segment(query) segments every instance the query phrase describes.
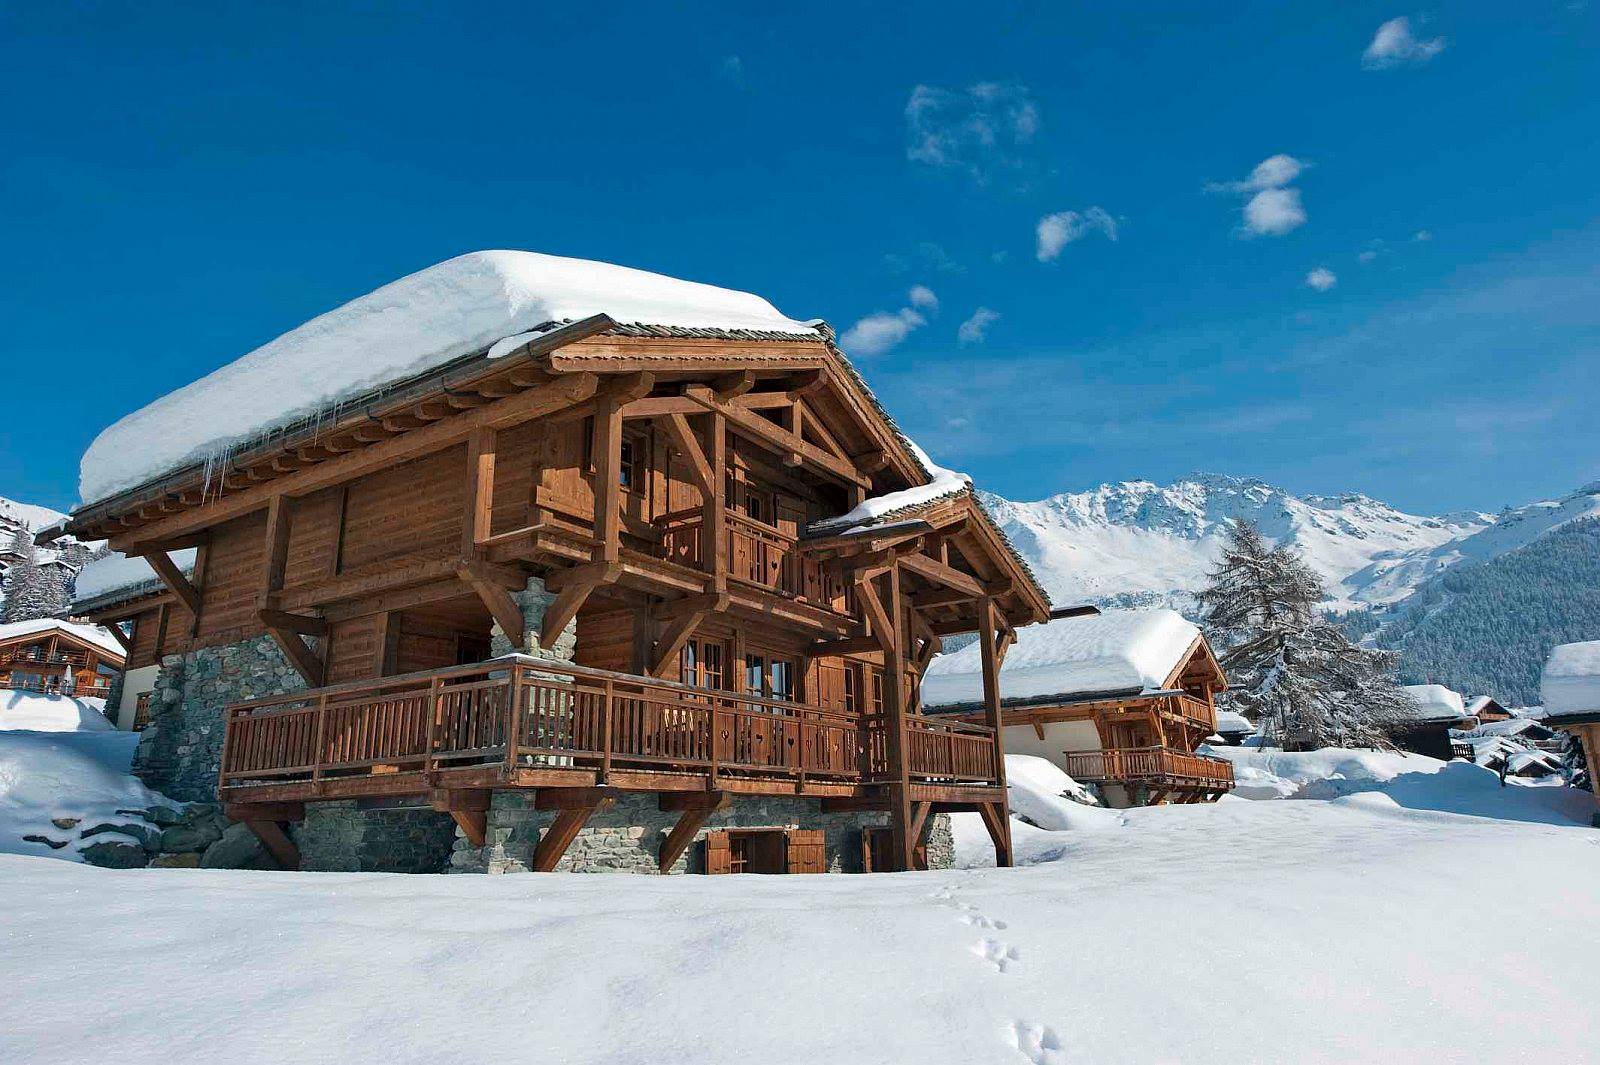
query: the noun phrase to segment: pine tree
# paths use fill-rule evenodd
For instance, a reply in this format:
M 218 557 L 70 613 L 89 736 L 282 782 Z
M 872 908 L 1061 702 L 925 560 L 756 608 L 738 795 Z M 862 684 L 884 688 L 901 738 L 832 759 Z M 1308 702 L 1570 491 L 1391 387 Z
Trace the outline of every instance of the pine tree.
M 1355 647 L 1340 628 L 1322 617 L 1317 608 L 1326 595 L 1320 580 L 1292 548 L 1271 545 L 1251 522 L 1235 519 L 1209 586 L 1198 596 L 1206 628 L 1223 650 L 1220 660 L 1231 682 L 1223 703 L 1258 721 L 1265 740 L 1291 751 L 1333 746 L 1389 748 L 1385 729 L 1408 716 L 1412 700 L 1394 681 L 1395 654 Z
M 7 572 L 4 603 L 0 613 L 0 622 L 11 623 L 49 617 L 64 617 L 70 607 L 71 585 L 71 572 L 58 565 L 40 566 L 30 531 L 23 527 L 14 533 L 11 548 L 20 558 Z

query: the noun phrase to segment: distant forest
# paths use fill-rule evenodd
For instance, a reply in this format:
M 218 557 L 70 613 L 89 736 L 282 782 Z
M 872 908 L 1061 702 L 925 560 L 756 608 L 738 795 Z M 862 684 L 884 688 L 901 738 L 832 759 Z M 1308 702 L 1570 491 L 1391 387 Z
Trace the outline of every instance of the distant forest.
M 1566 525 L 1517 550 L 1483 563 L 1461 563 L 1424 582 L 1411 597 L 1391 611 L 1357 611 L 1343 620 L 1352 637 L 1369 636 L 1371 643 L 1401 651 L 1400 674 L 1405 683 L 1440 683 L 1470 696 L 1488 693 L 1507 706 L 1538 705 L 1541 668 L 1552 647 L 1560 643 L 1600 639 L 1600 518 Z

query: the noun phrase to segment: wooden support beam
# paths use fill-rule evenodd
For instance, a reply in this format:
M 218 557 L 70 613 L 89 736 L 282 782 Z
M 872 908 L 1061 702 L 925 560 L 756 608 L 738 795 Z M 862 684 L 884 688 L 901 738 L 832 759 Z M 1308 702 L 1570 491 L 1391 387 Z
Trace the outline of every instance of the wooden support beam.
M 297 871 L 300 867 L 300 855 L 298 849 L 285 833 L 278 821 L 252 819 L 244 822 L 262 843 L 279 866 L 286 871 Z
M 539 639 L 540 646 L 548 649 L 577 614 L 591 593 L 600 585 L 613 582 L 621 575 L 622 567 L 617 563 L 599 563 L 579 567 L 562 574 L 557 597 L 546 610 Z
M 599 543 L 592 556 L 595 561 L 614 562 L 620 557 L 620 465 L 623 421 L 619 405 L 614 397 L 606 396 L 599 400 L 594 416 L 591 444 L 591 453 L 594 466 L 593 489 L 594 498 L 593 531 Z
M 712 573 L 712 590 L 720 592 L 726 589 L 729 569 L 729 537 L 726 532 L 727 508 L 725 472 L 728 466 L 726 424 L 723 414 L 713 412 L 705 418 L 705 452 L 711 475 L 709 490 L 705 493 L 702 512 L 701 551 L 702 564 Z
M 513 646 L 517 648 L 523 647 L 525 634 L 524 617 L 521 608 L 502 584 L 495 581 L 479 563 L 464 563 L 457 570 L 458 577 L 472 588 Z
M 610 797 L 593 799 L 592 804 L 564 807 L 541 839 L 535 851 L 532 864 L 534 871 L 552 872 L 576 836 L 596 811 L 612 804 L 615 800 Z M 546 789 L 558 791 L 568 789 Z
M 726 608 L 729 597 L 725 594 L 714 597 L 711 605 L 706 604 L 701 597 L 694 597 L 701 602 L 696 606 L 681 613 L 670 622 L 657 641 L 652 656 L 650 675 L 670 680 L 672 669 L 684 645 L 715 605 L 719 611 Z
M 104 627 L 109 631 L 122 647 L 125 653 L 131 652 L 131 648 L 132 642 L 130 637 L 124 633 L 119 622 L 111 621 L 106 623 Z
M 328 622 L 323 618 L 307 616 L 275 609 L 262 609 L 257 611 L 258 618 L 265 628 L 278 628 L 298 634 L 317 636 L 325 636 L 328 630 Z
M 870 481 L 853 465 L 798 437 L 760 415 L 720 401 L 712 390 L 702 385 L 691 385 L 685 391 L 685 395 L 697 401 L 708 410 L 723 414 L 730 426 L 781 454 L 798 453 L 814 466 L 838 478 L 848 484 L 870 485 Z
M 436 788 L 429 792 L 430 807 L 435 811 L 449 813 L 471 846 L 482 847 L 486 841 L 487 812 L 489 808 L 491 792 L 486 789 Z
M 986 597 L 979 601 L 979 638 L 986 725 L 993 730 L 993 756 L 995 763 L 996 783 L 1004 797 L 1007 792 L 999 673 L 1000 665 L 995 636 L 997 613 L 994 599 Z M 995 843 L 997 866 L 1003 868 L 1012 866 L 1013 853 L 1007 804 L 1003 799 L 998 805 L 998 819 L 990 831 Z
M 756 383 L 756 376 L 753 371 L 745 370 L 724 375 L 713 380 L 711 386 L 720 401 L 727 402 L 752 390 Z
M 279 822 L 297 822 L 304 819 L 304 804 L 295 802 L 228 802 L 224 804 L 223 813 L 231 821 L 261 820 Z
M 683 413 L 667 414 L 660 422 L 668 436 L 671 447 L 689 464 L 691 477 L 704 496 L 711 494 L 714 490 L 712 467 Z
M 713 792 L 709 793 L 686 793 L 696 799 L 705 798 L 705 803 L 678 807 L 682 812 L 663 844 L 658 856 L 658 867 L 663 874 L 668 873 L 692 842 L 700 829 L 711 816 L 725 805 L 728 797 L 725 793 Z M 669 797 L 662 795 L 663 801 Z
M 976 596 L 988 595 L 988 589 L 976 578 L 928 556 L 920 554 L 909 554 L 900 559 L 906 570 L 928 581 Z
M 996 851 L 997 863 L 1000 867 L 1010 867 L 1012 864 L 1009 819 L 1004 803 L 984 803 L 978 806 L 978 811 L 989 834 Z
M 872 579 L 867 579 L 856 582 L 857 598 L 865 613 L 872 630 L 872 637 L 878 641 L 878 649 L 888 652 L 893 644 L 895 627 L 878 594 Z
M 839 656 L 874 652 L 881 650 L 881 643 L 876 636 L 864 636 L 814 642 L 807 649 L 805 654 L 814 658 Z
M 482 545 L 490 538 L 497 449 L 497 432 L 492 428 L 477 425 L 467 437 L 467 477 L 461 548 L 463 557 L 473 558 L 482 550 Z
M 886 725 L 886 753 L 891 779 L 887 788 L 891 804 L 891 835 L 894 867 L 899 870 L 912 870 L 915 865 L 915 840 L 911 835 L 909 756 L 906 728 L 908 705 L 906 685 L 905 634 L 901 621 L 905 607 L 898 568 L 892 568 L 883 576 L 885 594 L 881 602 L 869 580 L 858 585 L 858 591 L 865 589 L 880 618 L 874 623 L 883 644 L 883 688 Z
M 275 596 L 283 587 L 288 553 L 290 526 L 289 502 L 282 494 L 271 496 L 268 502 L 265 535 L 263 590 L 260 599 L 262 607 L 276 606 Z
M 308 646 L 296 632 L 278 627 L 268 627 L 267 631 L 283 652 L 290 663 L 303 678 L 308 687 L 322 687 L 325 675 L 325 664 L 322 658 Z
M 186 606 L 193 616 L 198 617 L 201 606 L 200 592 L 166 552 L 151 552 L 142 556 L 163 583 Z
M 842 796 L 821 799 L 821 808 L 824 813 L 836 812 L 889 811 L 892 805 L 889 799 L 879 796 Z

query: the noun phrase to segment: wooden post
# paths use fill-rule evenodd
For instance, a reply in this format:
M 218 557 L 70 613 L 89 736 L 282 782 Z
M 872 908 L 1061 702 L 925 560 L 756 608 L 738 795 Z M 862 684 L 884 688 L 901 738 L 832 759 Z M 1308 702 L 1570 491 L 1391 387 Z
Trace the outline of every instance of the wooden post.
M 993 754 L 996 780 L 1001 797 L 996 810 L 997 817 L 993 821 L 985 820 L 995 838 L 997 867 L 1011 867 L 1013 858 L 1007 798 L 999 674 L 1000 657 L 996 643 L 996 610 L 994 600 L 986 595 L 979 600 L 981 657 L 986 724 L 993 729 Z
M 462 533 L 461 553 L 463 558 L 474 558 L 491 534 L 493 496 L 497 450 L 497 432 L 488 426 L 476 426 L 470 434 L 467 443 L 467 488 Z
M 276 593 L 282 589 L 285 576 L 289 543 L 290 521 L 288 499 L 280 494 L 271 497 L 268 504 L 265 538 L 263 589 L 259 604 L 265 608 L 276 607 Z
M 615 397 L 608 396 L 598 400 L 594 416 L 591 452 L 594 466 L 594 497 L 593 530 L 597 543 L 592 557 L 595 561 L 614 562 L 620 557 L 620 464 L 623 420 L 620 407 Z
M 713 575 L 712 590 L 719 592 L 726 588 L 729 565 L 726 508 L 727 435 L 724 415 L 716 411 L 706 415 L 706 459 L 710 472 L 710 484 L 703 509 L 701 554 L 705 568 Z
M 885 626 L 880 638 L 883 645 L 884 669 L 883 685 L 886 722 L 886 751 L 891 780 L 888 786 L 891 811 L 891 834 L 894 868 L 901 871 L 914 869 L 916 840 L 912 837 L 912 814 L 909 795 L 910 779 L 909 752 L 906 731 L 906 708 L 903 604 L 899 567 L 893 565 L 884 576 L 885 592 L 882 613 Z

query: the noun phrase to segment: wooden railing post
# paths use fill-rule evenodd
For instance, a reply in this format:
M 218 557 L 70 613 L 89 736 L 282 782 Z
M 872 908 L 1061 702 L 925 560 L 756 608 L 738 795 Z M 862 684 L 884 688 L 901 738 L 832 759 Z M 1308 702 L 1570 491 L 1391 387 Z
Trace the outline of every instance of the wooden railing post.
M 608 677 L 604 682 L 602 696 L 602 720 L 601 724 L 602 738 L 601 766 L 599 783 L 605 784 L 609 777 L 614 745 L 613 740 L 615 708 L 615 694 L 613 681 Z M 574 710 L 576 710 L 576 702 L 578 693 L 574 691 Z
M 315 730 L 315 741 L 312 777 L 314 783 L 321 781 L 328 758 L 325 746 L 326 740 L 327 696 L 323 695 L 318 697 Z
M 436 753 L 440 745 L 443 710 L 442 677 L 434 676 L 430 681 L 428 697 L 429 727 L 427 751 L 424 763 L 424 774 L 431 780 L 436 768 Z
M 516 767 L 517 750 L 520 744 L 524 714 L 524 698 L 527 693 L 525 667 L 519 663 L 510 670 L 507 678 L 508 690 L 508 719 L 505 740 L 506 751 L 504 763 L 505 771 L 508 776 Z

